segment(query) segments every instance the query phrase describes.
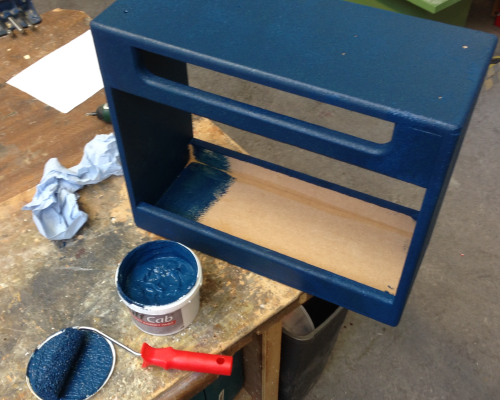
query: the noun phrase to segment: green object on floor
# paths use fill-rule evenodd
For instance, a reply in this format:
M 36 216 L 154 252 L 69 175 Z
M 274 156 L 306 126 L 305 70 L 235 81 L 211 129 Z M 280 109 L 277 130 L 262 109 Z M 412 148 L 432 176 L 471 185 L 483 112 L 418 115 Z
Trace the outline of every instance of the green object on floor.
M 191 400 L 206 400 L 205 393 L 203 390 L 202 392 L 198 393 L 198 394 L 191 398 Z
M 233 357 L 233 368 L 231 376 L 221 376 L 201 392 L 194 396 L 189 400 L 233 400 L 243 387 L 244 383 L 244 373 L 242 352 L 240 349 Z
M 372 7 L 386 10 L 431 20 L 459 26 L 465 26 L 472 0 L 462 0 L 457 2 L 457 0 L 415 0 L 392 0 L 346 0 L 351 2 Z
M 461 0 L 407 0 L 410 2 L 425 10 L 426 10 L 432 13 L 436 13 L 445 9 L 459 2 Z
M 205 394 L 206 400 L 233 400 L 242 388 L 244 383 L 243 360 L 242 351 L 238 351 L 233 357 L 233 371 L 231 376 L 221 376 L 214 382 L 204 390 Z

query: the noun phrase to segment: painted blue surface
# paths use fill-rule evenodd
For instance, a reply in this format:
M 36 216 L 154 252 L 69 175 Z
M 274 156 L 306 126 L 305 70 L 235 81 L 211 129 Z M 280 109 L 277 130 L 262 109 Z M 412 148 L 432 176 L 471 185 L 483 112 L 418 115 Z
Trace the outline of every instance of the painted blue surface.
M 238 152 L 210 143 L 196 139 L 192 139 L 191 143 L 194 148 L 204 149 L 208 152 L 219 154 L 216 159 L 223 157 L 227 160 L 228 157 L 253 164 L 312 184 L 321 187 L 341 193 L 379 206 L 385 208 L 404 214 L 416 219 L 419 213 L 419 211 L 385 200 L 333 183 L 275 164 Z M 221 164 L 214 164 L 210 163 L 212 158 L 207 158 L 203 160 L 214 167 Z
M 205 165 L 195 162 L 190 163 L 181 173 L 156 204 L 156 206 L 177 215 L 197 221 L 226 193 L 235 180 L 232 176 L 224 172 L 230 169 L 230 158 L 246 162 L 308 182 L 321 187 L 354 197 L 409 216 L 416 220 L 419 211 L 387 201 L 313 177 L 237 152 L 193 138 L 191 144 L 196 160 L 207 164 Z
M 198 274 L 198 267 L 195 259 L 189 250 L 175 242 L 163 241 L 155 241 L 146 243 L 132 250 L 125 258 L 119 267 L 118 290 L 135 304 L 151 306 L 165 305 L 176 301 L 190 292 L 196 282 Z
M 32 388 L 36 394 L 44 400 L 57 400 L 66 380 L 84 342 L 85 334 L 81 331 L 70 329 L 66 329 L 43 346 L 35 351 L 29 362 L 27 373 Z
M 380 144 L 372 142 L 319 126 L 206 92 L 175 82 L 156 77 L 151 78 L 146 75 L 138 75 L 139 79 L 134 82 L 132 78 L 123 83 L 124 90 L 134 91 L 147 99 L 156 99 L 166 105 L 178 108 L 180 115 L 192 113 L 279 141 L 346 162 L 414 184 L 426 187 L 433 172 L 434 165 L 442 138 L 437 134 L 411 126 L 399 125 L 395 127 L 392 140 L 388 143 Z M 115 101 L 119 101 L 121 96 L 115 96 Z
M 91 24 L 135 220 L 138 226 L 294 287 L 391 325 L 398 324 L 429 241 L 486 71 L 496 43 L 496 36 L 341 1 L 321 0 L 286 0 L 245 2 L 241 0 L 145 0 L 139 5 L 134 0 L 118 0 Z M 396 295 L 385 293 L 194 222 L 201 214 L 187 214 L 190 206 L 169 199 L 167 210 L 161 208 L 167 192 L 174 193 L 189 173 L 184 171 L 188 158 L 188 143 L 192 140 L 191 114 L 198 115 L 423 187 L 427 190 L 420 211 L 411 210 L 251 158 L 245 160 L 412 216 L 417 222 Z M 393 122 L 395 126 L 392 141 L 384 144 L 375 143 L 199 90 L 188 86 L 186 62 Z M 213 156 L 208 151 L 202 157 Z
M 109 343 L 102 337 L 96 333 L 89 331 L 84 331 L 85 335 L 85 340 L 73 369 L 70 375 L 66 385 L 60 393 L 60 400 L 83 400 L 97 392 L 104 384 L 112 372 L 113 362 L 113 354 Z
M 459 130 L 466 121 L 466 116 L 474 101 L 474 93 L 484 72 L 483 67 L 496 40 L 493 35 L 340 1 L 322 0 L 256 0 L 251 2 L 224 0 L 215 1 L 193 0 L 144 0 L 140 4 L 133 0 L 121 0 L 116 2 L 93 21 L 93 28 L 112 29 L 127 40 L 141 39 L 139 48 L 159 46 L 173 58 L 193 64 L 204 63 L 206 67 L 280 89 L 348 108 L 356 107 L 361 112 L 369 114 L 376 112 L 379 117 L 396 122 L 405 121 L 412 117 L 425 118 L 428 122 L 439 121 L 451 131 Z
M 105 382 L 110 374 L 113 363 L 113 356 L 109 345 L 106 340 L 97 334 L 89 331 L 82 331 L 68 327 L 60 334 L 52 338 L 33 354 L 29 363 L 27 373 L 32 388 L 42 400 L 83 400 L 97 392 Z
M 136 219 L 142 228 L 164 237 L 169 237 L 173 235 L 180 241 L 203 252 L 277 281 L 348 308 L 358 313 L 373 318 L 375 314 L 383 322 L 394 326 L 398 323 L 400 315 L 393 312 L 395 297 L 387 292 L 383 292 L 284 255 L 195 222 L 146 203 L 141 203 L 136 209 Z
M 208 165 L 194 162 L 184 169 L 177 179 L 169 188 L 161 198 L 156 206 L 195 221 L 199 220 L 203 214 L 207 212 L 211 205 L 213 204 L 225 194 L 235 179 L 225 172 Z M 216 159 L 216 165 L 220 160 Z
M 220 170 L 228 170 L 230 166 L 230 162 L 226 156 L 220 153 L 209 149 L 199 144 L 195 141 L 192 141 L 191 143 L 193 150 L 193 154 L 196 159 L 202 163 L 209 165 Z

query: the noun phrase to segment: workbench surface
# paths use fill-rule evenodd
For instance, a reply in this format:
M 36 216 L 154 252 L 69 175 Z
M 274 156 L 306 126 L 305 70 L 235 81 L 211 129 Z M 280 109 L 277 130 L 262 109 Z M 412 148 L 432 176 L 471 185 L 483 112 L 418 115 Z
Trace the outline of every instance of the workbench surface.
M 72 326 L 93 326 L 139 352 L 143 341 L 155 347 L 171 346 L 178 349 L 201 352 L 220 353 L 230 348 L 299 296 L 300 292 L 250 272 L 197 252 L 203 267 L 203 284 L 201 290 L 201 308 L 193 324 L 176 335 L 157 337 L 145 334 L 133 325 L 128 309 L 120 301 L 114 283 L 116 267 L 130 250 L 147 241 L 159 238 L 136 227 L 130 212 L 126 190 L 122 177 L 114 177 L 100 184 L 87 187 L 81 191 L 80 207 L 89 214 L 89 221 L 74 239 L 52 242 L 40 236 L 31 219 L 30 213 L 19 209 L 32 196 L 31 190 L 0 204 L 0 224 L 2 228 L 0 243 L 0 265 L 2 278 L 0 283 L 1 335 L 0 391 L 5 398 L 29 398 L 25 378 L 26 367 L 30 356 L 36 345 L 58 330 Z M 95 399 L 108 399 L 112 393 L 118 399 L 154 398 L 187 376 L 188 372 L 167 371 L 154 367 L 142 370 L 141 359 L 118 349 L 116 366 L 112 378 Z
M 161 337 L 147 335 L 134 326 L 127 308 L 120 302 L 114 282 L 116 268 L 127 253 L 139 244 L 159 238 L 134 226 L 123 177 L 115 177 L 81 190 L 80 206 L 89 216 L 89 220 L 73 240 L 49 241 L 39 234 L 31 218 L 31 212 L 19 210 L 34 195 L 34 188 L 24 191 L 27 185 L 40 179 L 45 161 L 49 158 L 63 155 L 64 147 L 50 145 L 40 138 L 55 137 L 63 131 L 68 133 L 59 139 L 71 144 L 62 161 L 67 168 L 77 163 L 82 153 L 84 144 L 96 134 L 111 132 L 111 126 L 91 118 L 82 118 L 82 113 L 105 101 L 102 91 L 68 114 L 62 114 L 3 83 L 26 66 L 20 60 L 19 68 L 1 76 L 2 97 L 0 103 L 0 116 L 16 113 L 0 123 L 0 132 L 10 139 L 8 152 L 0 155 L 0 168 L 7 172 L 2 177 L 2 194 L 14 196 L 0 203 L 0 320 L 0 349 L 2 360 L 0 364 L 0 399 L 16 399 L 33 398 L 24 380 L 28 360 L 36 346 L 56 331 L 73 326 L 93 326 L 138 351 L 144 341 L 155 347 L 171 346 L 178 349 L 202 352 L 231 354 L 252 340 L 253 335 L 265 329 L 291 306 L 301 301 L 301 292 L 224 262 L 197 252 L 203 267 L 203 280 L 200 311 L 193 324 L 176 335 Z M 117 363 L 112 377 L 95 399 L 146 399 L 161 398 L 163 393 L 193 378 L 194 374 L 177 370 L 165 371 L 157 367 L 141 368 L 141 360 L 117 348 Z M 64 39 L 58 40 L 59 46 L 84 32 L 89 18 L 81 12 L 57 10 L 43 15 L 44 21 L 35 35 L 57 35 L 57 26 L 72 21 L 73 25 L 65 27 Z M 194 121 L 195 136 L 238 151 L 243 150 L 209 121 L 201 118 Z M 10 38 L 0 38 L 0 55 L 6 46 L 19 54 L 27 50 L 35 60 L 46 54 L 38 48 L 29 48 L 31 31 L 28 36 L 9 42 Z M 38 149 L 30 164 L 13 168 L 16 157 L 22 165 L 22 157 L 29 157 L 27 148 L 38 141 Z M 43 131 L 37 132 L 30 123 L 33 113 L 42 124 Z M 187 394 L 183 391 L 168 395 L 169 400 L 184 398 Z M 21 132 L 22 142 L 16 144 L 16 138 L 10 132 Z M 29 171 L 30 179 L 24 179 L 23 171 Z M 69 30 L 74 37 L 67 37 Z M 37 36 L 37 43 L 44 42 Z M 9 152 L 14 149 L 17 157 Z M 8 90 L 11 95 L 3 96 Z

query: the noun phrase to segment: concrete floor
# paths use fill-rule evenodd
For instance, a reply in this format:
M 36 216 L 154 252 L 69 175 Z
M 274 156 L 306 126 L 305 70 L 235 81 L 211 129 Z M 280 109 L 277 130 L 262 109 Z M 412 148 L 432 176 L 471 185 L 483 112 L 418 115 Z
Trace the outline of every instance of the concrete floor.
M 306 400 L 347 399 L 476 399 L 492 400 L 500 398 L 499 368 L 500 364 L 500 292 L 497 287 L 500 277 L 498 240 L 500 229 L 500 184 L 499 138 L 500 130 L 498 112 L 500 93 L 500 83 L 481 94 L 429 247 L 414 286 L 400 325 L 394 329 L 354 313 L 349 313 L 336 346 L 327 366 L 318 383 Z
M 392 328 L 351 312 L 348 316 L 326 369 L 306 400 L 357 399 L 418 399 L 489 400 L 500 399 L 500 292 L 498 285 L 500 278 L 498 237 L 500 232 L 500 137 L 500 83 L 496 83 L 491 89 L 482 91 L 433 236 L 401 322 L 397 328 Z M 191 67 L 190 80 L 192 85 L 210 91 L 358 136 L 381 142 L 390 138 L 391 124 L 277 91 Z M 424 191 L 409 184 L 402 184 L 388 178 L 228 127 L 222 128 L 254 156 L 408 206 L 418 208 Z M 113 0 L 33 0 L 40 13 L 57 7 L 83 10 L 93 18 Z M 500 29 L 493 26 L 490 16 L 491 2 L 487 0 L 475 0 L 467 27 L 499 34 Z

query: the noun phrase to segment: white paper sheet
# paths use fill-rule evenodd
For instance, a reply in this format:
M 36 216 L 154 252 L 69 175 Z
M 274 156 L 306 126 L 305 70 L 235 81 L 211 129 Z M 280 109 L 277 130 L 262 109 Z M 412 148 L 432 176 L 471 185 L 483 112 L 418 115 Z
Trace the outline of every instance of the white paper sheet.
M 41 59 L 12 78 L 7 83 L 25 92 L 39 100 L 63 113 L 67 113 L 103 88 L 103 83 L 101 75 L 91 32 L 87 32 Z

